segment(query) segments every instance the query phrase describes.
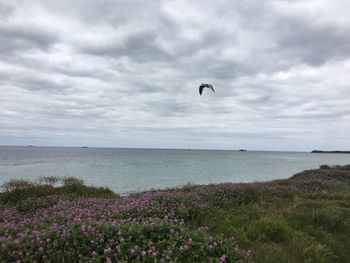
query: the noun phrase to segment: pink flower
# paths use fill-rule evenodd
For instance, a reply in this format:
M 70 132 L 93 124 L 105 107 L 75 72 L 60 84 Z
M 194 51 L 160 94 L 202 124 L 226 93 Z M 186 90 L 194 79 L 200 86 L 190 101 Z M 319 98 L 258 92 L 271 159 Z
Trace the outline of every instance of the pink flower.
M 94 257 L 97 256 L 97 252 L 95 251 L 93 251 L 91 255 Z
M 190 244 L 191 245 L 193 240 L 192 240 L 191 236 L 188 240 L 188 244 Z
M 142 258 L 143 257 L 146 256 L 146 251 L 143 250 L 141 253 Z
M 113 250 L 109 247 L 105 249 L 104 248 L 104 253 L 107 254 L 111 253 L 112 251 Z

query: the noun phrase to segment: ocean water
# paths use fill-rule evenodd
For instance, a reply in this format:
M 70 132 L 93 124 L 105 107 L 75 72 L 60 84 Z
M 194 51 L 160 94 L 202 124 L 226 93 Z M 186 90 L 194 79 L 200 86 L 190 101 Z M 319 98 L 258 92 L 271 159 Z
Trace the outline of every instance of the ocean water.
M 180 186 L 188 183 L 197 184 L 203 184 L 227 182 L 249 182 L 288 178 L 295 173 L 305 169 L 316 168 L 323 164 L 350 164 L 350 154 L 316 154 L 297 152 L 275 152 L 249 151 L 245 152 L 213 150 L 179 150 L 157 149 L 129 149 L 107 148 L 78 148 L 44 147 L 14 147 L 0 146 L 0 184 L 11 179 L 35 179 L 42 176 L 74 176 L 83 179 L 87 184 L 99 186 L 107 186 L 116 192 L 122 194 L 145 190 Z

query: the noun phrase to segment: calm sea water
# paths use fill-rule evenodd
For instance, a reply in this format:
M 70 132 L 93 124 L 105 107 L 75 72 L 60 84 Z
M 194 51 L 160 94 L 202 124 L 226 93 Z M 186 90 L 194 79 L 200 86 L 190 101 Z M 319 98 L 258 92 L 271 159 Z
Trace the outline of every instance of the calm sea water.
M 189 183 L 200 184 L 227 182 L 248 182 L 287 178 L 295 173 L 305 169 L 316 168 L 322 164 L 350 164 L 350 154 L 315 154 L 295 152 L 270 152 L 250 151 L 246 152 L 205 150 L 183 150 L 92 148 L 29 147 L 2 147 L 0 149 L 0 183 L 14 178 L 35 179 L 41 176 L 73 176 L 81 178 L 88 184 L 99 186 L 107 186 L 116 192 L 123 194 L 137 191 L 178 186 Z

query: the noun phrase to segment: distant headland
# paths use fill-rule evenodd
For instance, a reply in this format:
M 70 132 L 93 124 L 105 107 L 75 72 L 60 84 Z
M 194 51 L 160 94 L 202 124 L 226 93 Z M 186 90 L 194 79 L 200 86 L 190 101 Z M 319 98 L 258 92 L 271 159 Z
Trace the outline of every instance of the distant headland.
M 337 151 L 339 150 L 335 151 L 326 151 L 318 150 L 314 150 L 310 152 L 313 153 L 335 153 L 346 154 L 350 154 L 350 151 Z
M 238 151 L 243 152 L 248 151 L 244 149 L 239 149 Z

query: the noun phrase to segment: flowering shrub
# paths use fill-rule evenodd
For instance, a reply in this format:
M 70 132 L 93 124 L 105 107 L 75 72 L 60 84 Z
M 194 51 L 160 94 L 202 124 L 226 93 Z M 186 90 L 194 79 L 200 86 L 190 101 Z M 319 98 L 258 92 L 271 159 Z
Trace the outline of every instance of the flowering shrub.
M 289 179 L 262 183 L 198 185 L 132 194 L 127 196 L 119 197 L 106 188 L 88 187 L 72 177 L 60 187 L 54 187 L 55 180 L 46 179 L 39 185 L 21 181 L 14 181 L 3 188 L 6 192 L 0 193 L 0 262 L 220 262 L 267 262 L 345 262 L 350 256 L 348 248 L 350 244 L 350 212 L 349 208 L 350 192 L 350 166 L 333 166 L 326 169 L 309 170 L 295 175 Z
M 85 261 L 98 262 L 127 262 L 131 261 L 154 262 L 252 262 L 252 253 L 241 249 L 235 240 L 222 236 L 212 237 L 207 233 L 205 226 L 198 229 L 191 229 L 186 226 L 186 220 L 195 215 L 195 211 L 206 206 L 205 202 L 199 202 L 200 191 L 187 195 L 181 195 L 181 191 L 170 191 L 145 193 L 114 199 L 64 196 L 60 195 L 30 199 L 26 202 L 34 209 L 22 209 L 27 205 L 15 206 L 3 205 L 0 210 L 0 239 L 1 243 L 0 252 L 1 259 L 7 262 L 56 262 L 60 261 L 69 262 Z M 50 206 L 45 205 L 49 197 Z

